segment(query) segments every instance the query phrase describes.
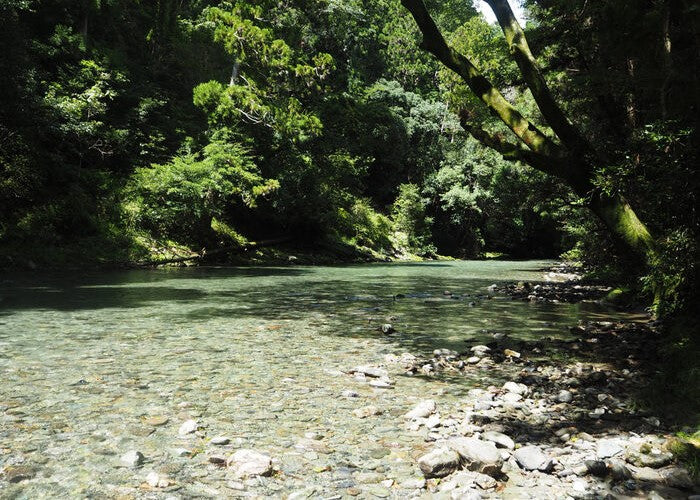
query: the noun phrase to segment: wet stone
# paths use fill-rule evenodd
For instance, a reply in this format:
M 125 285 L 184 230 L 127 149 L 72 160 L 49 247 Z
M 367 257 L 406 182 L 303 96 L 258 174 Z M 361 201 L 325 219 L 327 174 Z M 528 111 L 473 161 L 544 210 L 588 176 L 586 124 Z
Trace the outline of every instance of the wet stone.
M 161 426 L 166 424 L 169 422 L 169 418 L 164 416 L 152 416 L 144 419 L 144 423 L 151 426 Z
M 145 458 L 143 454 L 139 451 L 135 450 L 132 450 L 121 456 L 120 460 L 122 464 L 131 467 L 137 467 L 144 463 Z
M 183 436 L 194 433 L 198 428 L 199 426 L 197 421 L 191 419 L 186 421 L 179 427 L 178 434 Z
M 426 478 L 437 478 L 446 476 L 457 470 L 460 464 L 460 456 L 453 450 L 446 448 L 438 448 L 419 458 L 418 465 Z
M 231 468 L 234 475 L 239 478 L 255 476 L 266 476 L 272 473 L 272 464 L 271 457 L 258 451 L 247 449 L 242 449 L 237 451 L 227 459 L 226 465 Z
M 4 479 L 11 483 L 18 483 L 24 481 L 29 480 L 35 477 L 37 470 L 35 467 L 23 465 L 16 465 L 12 466 L 7 466 L 3 469 L 2 474 L 4 477 Z
M 373 405 L 363 407 L 353 410 L 353 414 L 360 419 L 382 414 L 382 410 L 377 407 Z
M 210 440 L 211 444 L 220 446 L 222 445 L 226 445 L 230 443 L 230 438 L 222 436 L 219 436 L 215 437 Z
M 412 410 L 405 414 L 405 418 L 410 419 L 426 418 L 433 413 L 436 409 L 436 404 L 434 400 L 424 400 L 416 405 Z

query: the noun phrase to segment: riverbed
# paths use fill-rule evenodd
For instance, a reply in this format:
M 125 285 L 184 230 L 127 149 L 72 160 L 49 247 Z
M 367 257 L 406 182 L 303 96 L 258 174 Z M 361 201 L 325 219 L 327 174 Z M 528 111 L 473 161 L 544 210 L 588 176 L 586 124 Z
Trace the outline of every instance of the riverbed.
M 541 281 L 549 262 L 466 261 L 314 267 L 191 268 L 110 272 L 6 275 L 0 287 L 0 469 L 14 466 L 27 474 L 12 481 L 0 475 L 0 498 L 216 498 L 232 496 L 389 496 L 398 498 L 421 491 L 402 487 L 422 477 L 415 459 L 426 451 L 425 429 L 407 430 L 400 417 L 428 396 L 446 409 L 458 406 L 469 390 L 502 383 L 479 371 L 473 376 L 454 375 L 410 376 L 392 370 L 390 388 L 372 386 L 370 378 L 348 373 L 359 364 L 383 368 L 392 355 L 428 356 L 436 349 L 464 350 L 469 345 L 490 341 L 497 332 L 516 340 L 570 337 L 569 327 L 583 320 L 618 319 L 622 316 L 593 303 L 568 304 L 515 301 L 489 292 L 488 286 L 509 281 Z M 221 462 L 238 449 L 255 449 L 273 458 L 271 476 L 236 479 Z M 144 458 L 128 465 L 123 455 L 137 450 Z M 167 480 L 150 485 L 147 477 L 154 472 Z M 380 413 L 365 416 L 355 410 L 372 406 Z M 181 432 L 183 423 L 194 420 L 194 432 Z M 380 328 L 389 323 L 393 332 L 387 336 Z

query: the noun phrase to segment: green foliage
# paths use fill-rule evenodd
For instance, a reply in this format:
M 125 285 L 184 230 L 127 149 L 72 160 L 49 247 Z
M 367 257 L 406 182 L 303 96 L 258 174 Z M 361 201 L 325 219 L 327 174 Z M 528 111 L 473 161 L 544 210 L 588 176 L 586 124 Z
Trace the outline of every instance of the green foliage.
M 159 237 L 195 244 L 211 240 L 213 231 L 218 234 L 223 234 L 236 242 L 241 239 L 224 221 L 231 205 L 240 204 L 252 207 L 260 196 L 267 195 L 279 187 L 279 182 L 273 179 L 263 179 L 245 147 L 220 137 L 206 146 L 200 154 L 188 154 L 177 156 L 169 163 L 136 169 L 130 188 L 129 206 L 135 224 L 146 229 Z
M 400 184 L 398 195 L 392 207 L 392 217 L 395 231 L 400 235 L 396 238 L 417 255 L 434 255 L 437 249 L 430 243 L 432 219 L 426 215 L 425 203 L 416 184 Z
M 356 199 L 349 210 L 339 207 L 338 212 L 337 230 L 341 238 L 350 244 L 377 250 L 383 252 L 390 252 L 393 246 L 390 236 L 392 232 L 392 223 L 390 219 L 374 210 L 368 199 Z

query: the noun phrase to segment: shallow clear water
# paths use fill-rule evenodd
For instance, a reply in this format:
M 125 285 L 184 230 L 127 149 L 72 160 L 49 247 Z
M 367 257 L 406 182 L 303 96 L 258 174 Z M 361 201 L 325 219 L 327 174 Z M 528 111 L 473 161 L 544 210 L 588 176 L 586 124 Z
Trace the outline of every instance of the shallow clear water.
M 278 474 L 247 486 L 247 491 L 263 495 L 280 495 L 309 486 L 325 494 L 342 493 L 355 484 L 357 470 L 374 470 L 397 480 L 417 474 L 413 458 L 425 445 L 419 437 L 406 432 L 396 418 L 422 398 L 440 393 L 441 405 L 456 404 L 467 389 L 495 382 L 477 378 L 455 380 L 398 377 L 395 390 L 380 390 L 339 372 L 359 364 L 382 364 L 385 353 L 427 354 L 440 347 L 462 350 L 475 341 L 489 340 L 489 332 L 508 332 L 514 340 L 567 335 L 567 327 L 581 319 L 609 319 L 612 313 L 592 304 L 540 304 L 485 297 L 487 285 L 505 280 L 540 280 L 545 262 L 452 262 L 321 267 L 194 268 L 85 274 L 6 276 L 0 287 L 0 466 L 29 465 L 37 472 L 35 478 L 12 485 L 0 477 L 0 497 L 118 496 L 151 497 L 231 496 L 236 492 L 226 487 L 226 470 L 207 463 L 210 453 L 227 454 L 238 447 L 261 449 L 273 456 Z M 169 475 L 176 485 L 171 492 L 150 492 L 138 487 L 152 469 Z M 327 448 L 317 452 L 297 446 L 307 431 L 322 433 Z M 135 448 L 147 456 L 143 468 L 131 469 L 120 465 L 119 456 Z M 198 419 L 206 436 L 178 436 L 179 424 L 189 418 Z M 370 404 L 382 408 L 384 415 L 359 420 L 351 410 Z M 210 437 L 219 435 L 231 437 L 233 443 L 222 448 L 207 444 Z M 400 333 L 384 337 L 375 328 L 389 321 Z M 149 416 L 167 416 L 169 423 L 155 428 L 144 421 Z M 200 453 L 192 457 L 177 457 L 172 450 L 182 447 Z M 359 398 L 340 398 L 346 388 L 359 392 Z

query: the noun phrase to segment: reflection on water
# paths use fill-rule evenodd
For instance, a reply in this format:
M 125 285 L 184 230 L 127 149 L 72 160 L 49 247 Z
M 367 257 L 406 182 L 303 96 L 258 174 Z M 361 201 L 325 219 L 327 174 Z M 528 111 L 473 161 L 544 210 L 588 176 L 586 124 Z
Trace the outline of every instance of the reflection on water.
M 490 340 L 489 332 L 505 332 L 515 339 L 567 336 L 567 327 L 581 319 L 610 319 L 614 314 L 593 304 L 539 304 L 487 297 L 486 287 L 502 280 L 539 280 L 546 262 L 444 262 L 321 267 L 255 268 L 205 268 L 53 275 L 5 276 L 0 288 L 0 438 L 6 453 L 0 455 L 0 466 L 41 460 L 42 476 L 19 486 L 27 498 L 72 495 L 115 495 L 115 488 L 131 488 L 143 481 L 143 472 L 114 467 L 120 453 L 139 448 L 149 459 L 149 467 L 168 467 L 180 485 L 212 484 L 217 488 L 223 472 L 209 468 L 202 479 L 202 462 L 172 455 L 172 448 L 195 446 L 176 435 L 183 418 L 194 417 L 206 424 L 208 434 L 238 436 L 242 445 L 265 449 L 282 460 L 290 477 L 319 459 L 299 454 L 293 443 L 307 430 L 321 430 L 335 451 L 326 462 L 363 461 L 363 454 L 385 440 L 405 440 L 389 416 L 369 428 L 352 416 L 351 410 L 370 401 L 400 415 L 433 389 L 432 382 L 408 377 L 397 383 L 397 391 L 376 391 L 336 372 L 364 362 L 380 363 L 385 353 L 427 354 L 437 347 L 462 350 L 473 342 Z M 455 402 L 471 385 L 493 382 L 477 379 L 440 386 L 444 403 Z M 166 415 L 172 423 L 161 428 L 143 430 L 142 419 L 149 415 Z M 360 392 L 360 403 L 337 397 L 347 388 Z M 376 328 L 389 321 L 399 333 L 383 337 Z M 394 467 L 412 467 L 410 459 Z

